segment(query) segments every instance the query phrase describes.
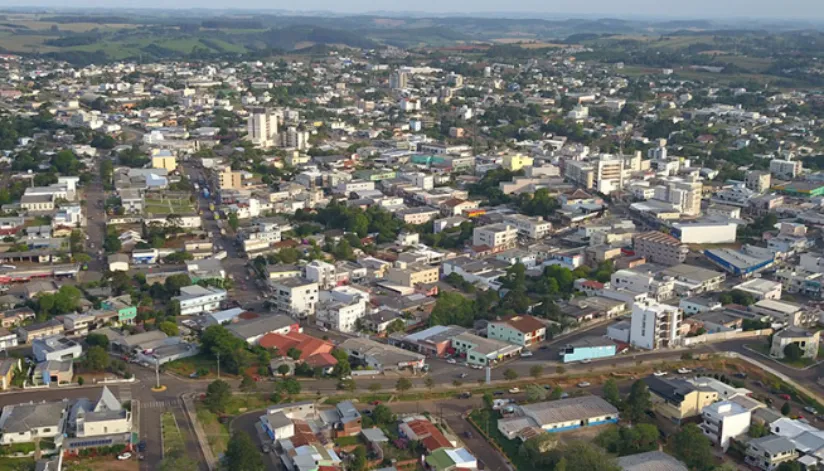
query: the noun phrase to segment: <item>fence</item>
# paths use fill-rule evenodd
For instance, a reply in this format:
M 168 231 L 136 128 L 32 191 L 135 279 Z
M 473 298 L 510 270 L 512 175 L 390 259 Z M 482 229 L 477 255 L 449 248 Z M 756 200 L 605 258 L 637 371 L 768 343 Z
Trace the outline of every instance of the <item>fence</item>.
M 771 335 L 774 331 L 771 329 L 761 329 L 759 330 L 738 332 L 736 331 L 727 331 L 701 335 L 693 337 L 687 337 L 683 339 L 683 345 L 688 347 L 704 343 L 711 343 L 732 340 L 738 340 Z

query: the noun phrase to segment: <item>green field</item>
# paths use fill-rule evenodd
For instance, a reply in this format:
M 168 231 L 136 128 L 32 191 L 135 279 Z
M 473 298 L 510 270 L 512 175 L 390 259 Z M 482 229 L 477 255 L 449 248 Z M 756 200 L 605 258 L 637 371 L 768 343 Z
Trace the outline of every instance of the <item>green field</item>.
M 153 215 L 176 214 L 190 214 L 195 212 L 194 208 L 190 201 L 186 199 L 151 199 L 147 198 L 145 201 L 145 212 Z
M 172 412 L 164 412 L 161 416 L 162 433 L 164 453 L 167 454 L 184 450 L 184 443 L 182 434 Z

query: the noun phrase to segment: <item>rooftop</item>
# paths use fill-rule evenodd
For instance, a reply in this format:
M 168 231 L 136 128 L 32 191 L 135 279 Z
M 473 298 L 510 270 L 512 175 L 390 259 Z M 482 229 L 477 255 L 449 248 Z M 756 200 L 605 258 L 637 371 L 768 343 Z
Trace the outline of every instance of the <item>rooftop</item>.
M 622 471 L 689 471 L 685 464 L 675 458 L 658 450 L 648 452 L 625 456 L 618 459 L 618 464 Z
M 600 397 L 592 395 L 588 396 L 576 397 L 532 404 L 521 406 L 521 409 L 524 413 L 533 417 L 543 426 L 550 424 L 568 422 L 593 417 L 600 417 L 609 415 L 618 416 L 618 410 L 612 405 Z

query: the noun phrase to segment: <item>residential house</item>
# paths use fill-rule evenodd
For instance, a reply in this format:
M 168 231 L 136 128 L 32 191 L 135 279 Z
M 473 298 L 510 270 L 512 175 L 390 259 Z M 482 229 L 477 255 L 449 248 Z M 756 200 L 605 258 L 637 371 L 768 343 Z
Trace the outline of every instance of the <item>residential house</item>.
M 798 456 L 795 445 L 792 441 L 784 437 L 772 435 L 762 437 L 750 440 L 747 444 L 745 459 L 745 463 L 758 469 L 765 471 L 774 471 L 783 463 L 796 460 Z
M 283 334 L 287 334 L 295 332 L 300 333 L 302 329 L 297 321 L 288 316 L 279 314 L 267 315 L 257 318 L 228 325 L 227 330 L 237 337 L 242 339 L 251 345 L 257 345 L 264 336 L 271 333 Z M 287 352 L 280 352 L 284 354 Z
M 49 360 L 36 364 L 32 376 L 32 382 L 36 385 L 49 385 L 53 383 L 59 384 L 67 384 L 71 383 L 74 375 L 72 361 Z
M 664 417 L 679 424 L 682 420 L 700 415 L 704 408 L 718 400 L 718 392 L 712 389 L 702 386 L 695 386 L 685 380 L 650 376 L 643 379 L 647 385 L 651 395 L 654 411 Z
M 21 360 L 18 358 L 7 358 L 0 360 L 0 390 L 6 390 L 10 388 L 14 376 L 17 371 L 21 370 Z
M 225 290 L 213 287 L 203 287 L 199 285 L 193 285 L 180 288 L 181 295 L 173 297 L 173 300 L 178 301 L 180 305 L 180 315 L 192 315 L 219 310 L 221 302 L 227 300 L 227 293 Z
M 18 337 L 21 343 L 30 343 L 36 339 L 62 334 L 64 331 L 64 327 L 63 323 L 55 319 L 52 319 L 48 321 L 20 327 L 17 330 Z
M 82 346 L 77 342 L 60 335 L 53 336 L 35 339 L 32 343 L 32 351 L 36 361 L 41 362 L 53 360 L 61 361 L 72 360 L 80 357 L 83 352 Z
M 18 443 L 29 443 L 37 439 L 53 439 L 58 446 L 62 440 L 67 416 L 67 402 L 46 402 L 11 405 L 4 406 L 0 418 L 0 445 L 10 445 Z

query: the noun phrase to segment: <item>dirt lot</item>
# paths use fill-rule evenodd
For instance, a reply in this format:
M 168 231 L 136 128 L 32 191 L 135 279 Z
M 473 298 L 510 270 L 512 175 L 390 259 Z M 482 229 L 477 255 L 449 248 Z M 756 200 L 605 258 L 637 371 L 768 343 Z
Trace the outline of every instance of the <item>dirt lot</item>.
M 69 471 L 95 471 L 104 469 L 108 471 L 138 471 L 139 467 L 139 463 L 135 458 L 124 461 L 119 461 L 113 457 L 100 457 L 98 458 L 91 458 L 75 460 L 65 460 L 63 464 L 63 469 Z

